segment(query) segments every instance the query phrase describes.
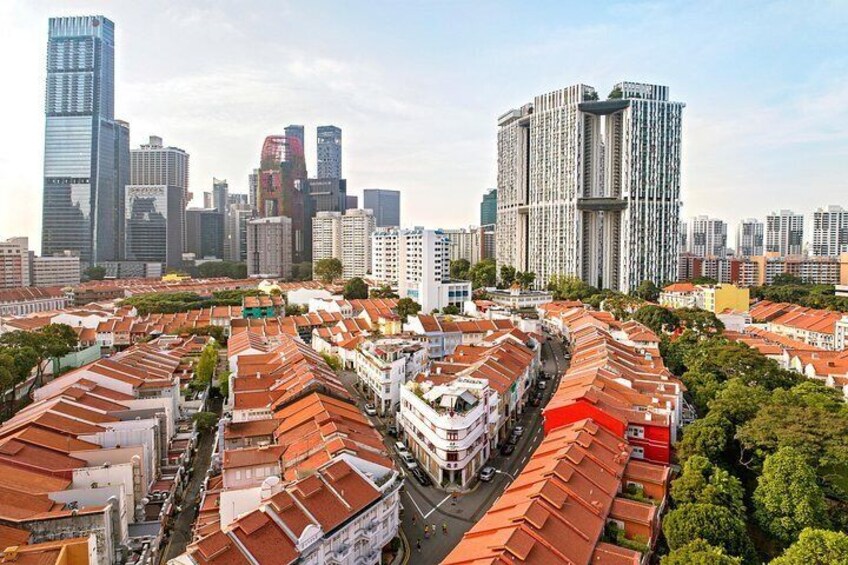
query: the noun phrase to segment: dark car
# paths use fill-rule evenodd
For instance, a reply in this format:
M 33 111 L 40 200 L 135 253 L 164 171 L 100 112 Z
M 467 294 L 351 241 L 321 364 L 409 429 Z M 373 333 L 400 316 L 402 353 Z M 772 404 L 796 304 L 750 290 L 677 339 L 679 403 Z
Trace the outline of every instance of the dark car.
M 533 396 L 530 402 L 531 406 L 535 407 L 539 407 L 540 406 L 542 401 L 541 397 L 537 396 Z
M 399 432 L 398 433 L 398 428 L 394 425 L 389 425 L 387 428 L 387 433 L 393 437 L 397 437 Z
M 502 455 L 507 456 L 511 455 L 515 450 L 515 444 L 507 443 L 501 447 L 500 451 Z
M 419 483 L 423 486 L 428 486 L 432 485 L 432 482 L 428 475 L 419 468 L 415 468 L 411 470 L 411 473 Z

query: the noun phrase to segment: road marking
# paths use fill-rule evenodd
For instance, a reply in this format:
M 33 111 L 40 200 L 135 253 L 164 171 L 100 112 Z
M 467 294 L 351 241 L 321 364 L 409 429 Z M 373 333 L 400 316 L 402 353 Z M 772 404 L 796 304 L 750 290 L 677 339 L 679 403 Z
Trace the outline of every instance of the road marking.
M 425 520 L 426 519 L 438 508 L 445 502 L 450 499 L 452 495 L 449 494 L 443 499 L 426 514 L 422 516 Z
M 418 513 L 422 515 L 423 518 L 424 514 L 414 499 L 408 491 L 405 491 L 405 493 L 410 500 L 418 511 Z

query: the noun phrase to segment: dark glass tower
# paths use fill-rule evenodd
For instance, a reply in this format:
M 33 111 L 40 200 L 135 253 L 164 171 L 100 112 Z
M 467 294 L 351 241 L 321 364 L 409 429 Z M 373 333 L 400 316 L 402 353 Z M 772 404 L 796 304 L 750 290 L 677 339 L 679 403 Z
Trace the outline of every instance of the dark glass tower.
M 42 255 L 50 255 L 67 250 L 78 253 L 85 264 L 120 259 L 122 254 L 123 190 L 128 181 L 129 155 L 128 124 L 114 121 L 114 24 L 103 16 L 50 18 L 47 55 L 46 112 L 42 238 Z
M 396 190 L 372 189 L 366 189 L 363 191 L 364 197 L 364 203 L 363 207 L 373 211 L 377 227 L 400 227 L 400 192 Z

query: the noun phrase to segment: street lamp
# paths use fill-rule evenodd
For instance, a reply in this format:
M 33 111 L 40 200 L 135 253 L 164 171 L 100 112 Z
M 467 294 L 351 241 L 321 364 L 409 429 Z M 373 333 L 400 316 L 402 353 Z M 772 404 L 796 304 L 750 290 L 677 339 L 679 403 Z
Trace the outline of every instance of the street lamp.
M 498 469 L 494 469 L 495 474 L 501 474 L 507 476 L 510 480 L 514 482 L 515 478 L 510 474 L 504 471 Z

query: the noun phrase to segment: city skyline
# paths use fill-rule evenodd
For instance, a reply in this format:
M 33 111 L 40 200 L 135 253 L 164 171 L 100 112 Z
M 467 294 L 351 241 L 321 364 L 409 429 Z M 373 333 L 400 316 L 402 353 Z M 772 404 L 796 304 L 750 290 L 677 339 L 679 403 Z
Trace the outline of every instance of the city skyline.
M 258 165 L 255 157 L 266 135 L 280 133 L 288 122 L 306 125 L 306 159 L 315 174 L 315 126 L 335 123 L 345 132 L 345 171 L 352 195 L 371 185 L 401 188 L 404 224 L 448 227 L 475 224 L 480 195 L 495 183 L 497 115 L 534 95 L 577 82 L 609 86 L 621 77 L 670 85 L 678 99 L 687 101 L 682 180 L 683 217 L 704 214 L 721 217 L 734 226 L 743 217 L 763 218 L 776 206 L 809 214 L 820 205 L 841 204 L 842 182 L 837 172 L 848 143 L 837 126 L 843 113 L 840 93 L 848 87 L 848 70 L 838 56 L 846 40 L 836 31 L 847 17 L 837 9 L 802 10 L 780 5 L 762 6 L 733 15 L 721 6 L 681 7 L 665 15 L 663 5 L 606 5 L 597 11 L 578 6 L 481 11 L 463 5 L 448 15 L 423 6 L 382 6 L 355 10 L 336 3 L 282 8 L 288 22 L 277 34 L 253 33 L 271 24 L 260 17 L 271 5 L 259 1 L 248 14 L 228 7 L 168 6 L 161 10 L 97 2 L 68 6 L 10 2 L 0 7 L 0 15 L 16 24 L 1 44 L 19 54 L 10 64 L 19 88 L 5 94 L 4 121 L 17 136 L 7 136 L 0 148 L 0 183 L 4 194 L 23 194 L 21 206 L 0 210 L 1 236 L 28 235 L 34 248 L 40 248 L 46 20 L 49 16 L 103 14 L 116 24 L 116 115 L 130 123 L 132 148 L 158 134 L 193 155 L 192 187 L 196 197 L 213 177 L 229 179 L 232 192 L 247 192 L 247 174 Z M 332 27 L 334 39 L 310 50 L 300 40 L 313 32 L 316 22 Z M 474 15 L 461 40 L 448 22 Z M 496 39 L 513 18 L 518 35 L 506 42 Z M 374 38 L 362 39 L 363 24 L 382 28 Z M 267 73 L 270 60 L 279 60 L 283 72 Z M 559 25 L 568 9 L 579 24 Z M 757 15 L 759 25 L 741 30 L 749 16 Z M 164 54 L 178 49 L 184 56 L 168 61 Z M 563 64 L 558 55 L 571 50 L 576 55 Z M 448 198 L 457 205 L 435 205 Z M 227 47 L 221 57 L 207 56 Z M 353 32 L 358 40 L 348 49 Z

